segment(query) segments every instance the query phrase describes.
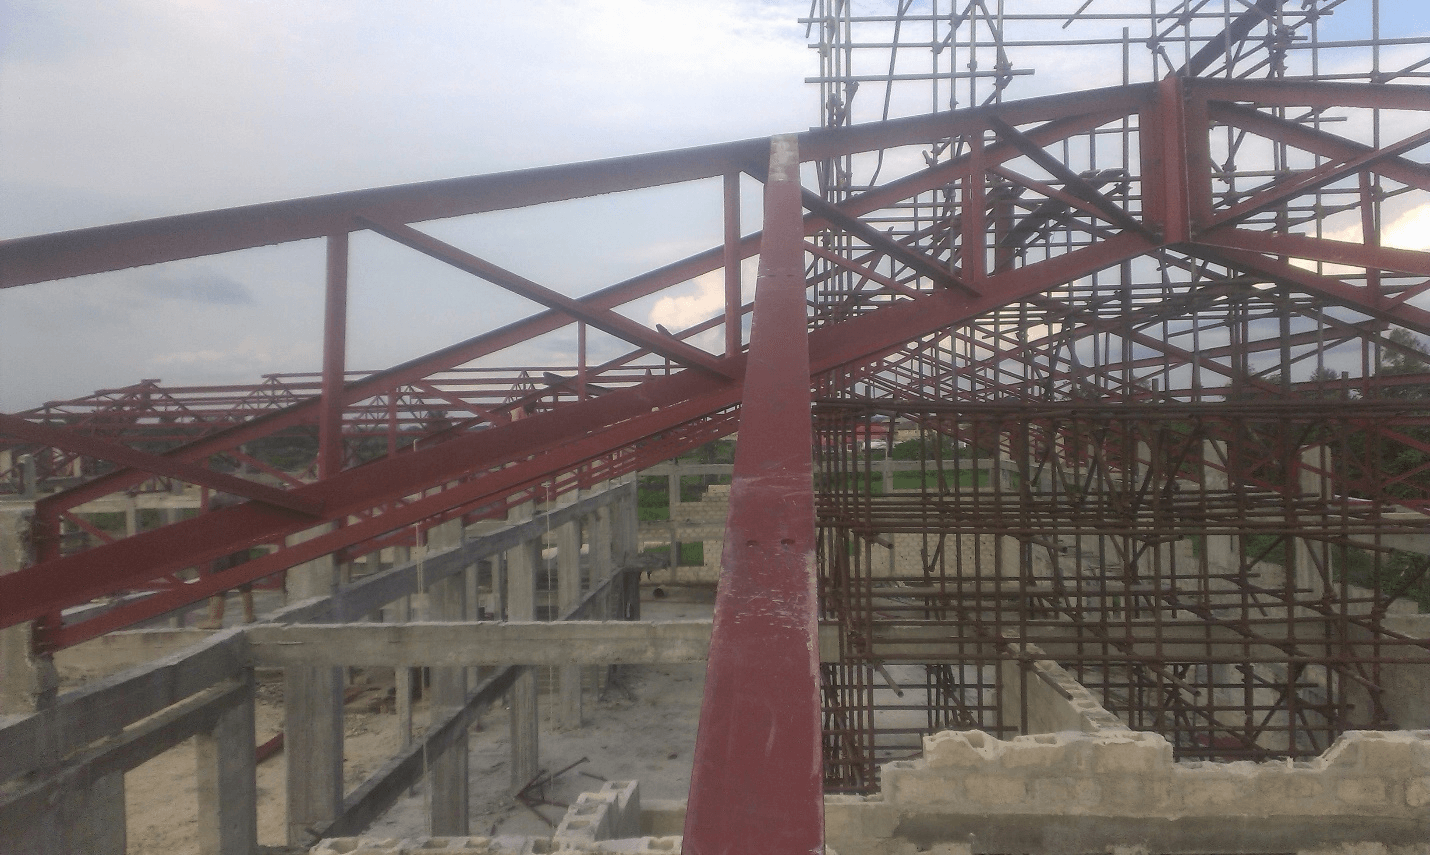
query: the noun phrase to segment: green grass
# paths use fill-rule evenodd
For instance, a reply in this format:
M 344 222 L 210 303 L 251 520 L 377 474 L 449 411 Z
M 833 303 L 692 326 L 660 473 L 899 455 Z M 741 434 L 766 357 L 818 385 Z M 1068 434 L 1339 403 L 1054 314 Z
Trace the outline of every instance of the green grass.
M 703 543 L 699 542 L 680 543 L 679 566 L 703 566 L 704 560 Z M 668 558 L 670 550 L 668 546 L 655 546 L 644 549 L 642 554 L 658 556 L 663 559 Z
M 1335 581 L 1343 581 L 1368 589 L 1377 587 L 1386 592 L 1398 590 L 1407 580 L 1419 574 L 1419 579 L 1409 584 L 1402 597 L 1416 603 L 1421 612 L 1430 612 L 1430 572 L 1421 573 L 1421 568 L 1429 558 L 1405 552 L 1395 551 L 1382 558 L 1378 569 L 1373 555 L 1368 551 L 1351 547 L 1341 547 L 1332 551 L 1332 565 Z

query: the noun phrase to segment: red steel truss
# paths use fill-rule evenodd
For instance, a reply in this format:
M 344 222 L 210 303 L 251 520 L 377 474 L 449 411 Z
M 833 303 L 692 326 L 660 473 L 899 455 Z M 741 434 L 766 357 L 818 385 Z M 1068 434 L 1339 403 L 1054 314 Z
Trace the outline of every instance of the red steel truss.
M 1217 129 L 1281 132 L 1306 152 L 1355 162 L 1356 173 L 1426 190 L 1430 169 L 1402 154 L 1373 158 L 1354 140 L 1276 118 L 1274 112 L 1329 104 L 1423 113 L 1430 89 L 1396 85 L 1172 80 L 1156 85 L 1136 85 L 799 135 L 801 158 L 818 162 L 840 155 L 952 138 L 983 139 L 978 150 L 909 174 L 804 217 L 807 236 L 843 231 L 831 220 L 869 216 L 928 190 L 1017 177 L 1026 185 L 1048 186 L 1022 174 L 1037 165 L 1025 152 L 1086 143 L 1101 127 L 1136 123 L 1140 157 L 1129 162 L 1128 199 L 1093 203 L 1067 196 L 1078 227 L 1064 241 L 1024 245 L 1016 256 L 981 273 L 950 264 L 952 286 L 933 283 L 895 260 L 893 276 L 875 272 L 880 249 L 867 249 L 861 268 L 876 273 L 840 302 L 818 306 L 810 339 L 811 368 L 821 385 L 882 377 L 880 359 L 899 361 L 911 342 L 982 318 L 964 334 L 970 342 L 1007 341 L 1009 329 L 1108 323 L 1158 325 L 1154 300 L 1216 301 L 1239 288 L 1248 324 L 1261 300 L 1288 306 L 1290 315 L 1384 342 L 1384 323 L 1430 335 L 1430 315 L 1410 301 L 1430 276 L 1425 254 L 1300 234 L 1278 223 L 1274 206 L 1258 219 L 1227 221 L 1232 205 L 1213 193 L 1209 138 Z M 637 444 L 737 405 L 742 394 L 744 354 L 650 363 L 650 330 L 627 357 L 585 370 L 586 383 L 606 387 L 603 395 L 581 397 L 550 386 L 530 393 L 540 404 L 518 421 L 473 417 L 485 431 L 453 431 L 432 447 L 400 448 L 396 454 L 285 489 L 295 505 L 322 509 L 308 514 L 248 492 L 254 502 L 73 555 L 59 555 L 59 524 L 64 515 L 92 498 L 139 487 L 156 473 L 173 477 L 156 459 L 143 468 L 120 468 L 40 501 L 37 511 L 37 567 L 0 580 L 5 623 L 31 619 L 232 551 L 341 519 L 351 523 L 303 547 L 286 547 L 243 567 L 245 575 L 263 576 L 332 548 L 346 548 L 440 512 L 478 507 L 578 469 L 595 479 L 649 462 Z M 0 248 L 0 265 L 8 286 L 102 268 L 150 263 L 272 239 L 273 224 L 291 221 L 293 239 L 311 234 L 311 209 L 334 210 L 340 201 L 321 199 L 121 226 L 7 241 Z M 361 405 L 525 338 L 576 322 L 567 306 L 544 313 L 328 392 L 345 406 Z M 610 163 L 529 171 L 529 188 L 508 175 L 471 180 L 471 198 L 458 212 L 546 200 L 555 173 L 569 194 L 609 190 Z M 191 465 L 290 428 L 319 422 L 321 394 L 220 430 L 157 457 Z M 629 188 L 724 174 L 753 160 L 753 142 L 623 160 Z M 721 267 L 726 250 L 718 248 L 582 298 L 580 314 L 594 318 L 623 303 Z M 1216 370 L 1210 355 L 1174 344 L 1176 336 L 1139 334 L 1130 342 L 1167 351 L 1157 370 L 1174 378 L 1180 364 L 1194 386 Z M 1104 320 L 1114 288 L 1093 274 L 1142 264 L 1145 257 L 1175 283 L 1120 295 L 1120 320 Z M 1336 170 L 1311 167 L 1268 182 L 1261 194 L 1308 193 L 1341 180 Z M 989 210 L 964 209 L 951 252 L 956 263 L 965 237 L 992 246 L 1000 227 Z M 976 371 L 939 382 L 1002 384 L 1007 367 L 988 353 L 988 382 Z M 351 227 L 360 225 L 366 193 L 342 197 Z M 745 257 L 759 248 L 759 234 L 730 240 L 730 254 Z M 239 236 L 219 239 L 207 224 L 232 221 Z M 454 212 L 450 203 L 408 212 L 414 218 Z M 89 635 L 57 627 L 56 640 L 70 644 Z M 416 500 L 417 493 L 456 482 L 459 486 Z M 263 232 L 247 236 L 246 217 L 263 223 Z M 53 426 L 56 447 L 78 449 Z M 433 195 L 429 186 L 408 189 L 413 200 Z M 194 600 L 209 593 L 201 584 L 187 587 Z M 636 383 L 628 378 L 641 365 L 652 369 Z M 180 603 L 155 602 L 153 614 Z
M 821 605 L 846 631 L 891 610 L 986 629 L 998 637 L 966 637 L 967 658 L 925 663 L 930 727 L 958 723 L 1009 729 L 981 671 L 1015 644 L 1051 644 L 1137 725 L 1172 730 L 1184 755 L 1261 757 L 1273 732 L 1295 753 L 1344 727 L 1351 692 L 1375 700 L 1378 667 L 1411 647 L 1373 623 L 1410 582 L 1376 583 L 1364 603 L 1330 567 L 1332 550 L 1429 533 L 1430 408 L 1422 391 L 1430 363 L 1414 336 L 1430 336 L 1430 252 L 1387 241 L 1387 215 L 1430 203 L 1430 88 L 1402 82 L 1426 75 L 1418 59 L 1391 67 L 1387 39 L 1320 39 L 1332 3 L 1158 3 L 1144 16 L 1089 12 L 1075 21 L 1147 22 L 1151 73 L 1133 75 L 1129 32 L 1085 39 L 1122 56 L 1122 85 L 1013 100 L 1020 51 L 1053 42 L 1054 35 L 1012 38 L 1017 24 L 1056 25 L 1053 15 L 1006 16 L 981 3 L 855 19 L 849 3 L 817 0 L 826 127 L 777 140 L 818 175 L 818 189 L 800 188 L 767 139 L 319 197 L 0 241 L 0 288 L 303 240 L 327 241 L 325 360 L 320 375 L 276 375 L 253 387 L 173 390 L 151 382 L 0 419 L 14 484 L 28 477 L 14 453 L 29 452 L 44 490 L 35 505 L 34 566 L 0 578 L 0 627 L 35 620 L 41 645 L 68 646 L 331 552 L 355 557 L 451 516 L 476 516 L 627 473 L 740 428 L 743 439 L 727 551 L 688 840 L 708 852 L 770 826 L 729 824 L 750 792 L 766 793 L 791 852 L 818 846 L 817 790 L 801 777 L 817 766 L 819 745 L 796 739 L 777 765 L 796 777 L 767 792 L 720 784 L 723 765 L 764 777 L 772 760 L 742 741 L 725 756 L 712 743 L 753 723 L 738 701 L 755 642 L 810 631 L 796 569 L 814 531 L 764 531 L 790 506 L 793 526 L 810 489 L 755 484 L 758 458 L 792 472 L 811 447 L 800 403 L 807 385 L 821 401 L 821 454 L 828 456 L 821 506 L 824 556 L 856 555 L 891 535 L 978 537 L 995 520 L 1022 556 L 1078 521 L 1068 497 L 1085 496 L 1131 515 L 1125 529 L 1077 529 L 1079 538 L 1119 537 L 1130 554 L 1157 552 L 1161 533 L 1240 538 L 1238 569 L 1210 601 L 1166 600 L 1198 569 L 1109 585 L 1109 562 L 1079 559 L 1073 588 L 1056 592 L 1030 569 L 1022 591 L 939 564 L 936 593 L 880 590 L 856 561 L 845 598 Z M 723 245 L 579 297 L 567 296 L 437 238 L 412 224 L 717 178 L 726 217 Z M 369 230 L 543 306 L 534 315 L 383 371 L 351 372 L 343 362 L 349 234 Z M 913 421 L 928 447 L 951 450 L 934 477 L 961 479 L 958 460 L 1007 459 L 1103 480 L 1050 479 L 1060 490 L 967 497 L 937 521 L 912 523 L 908 496 L 874 495 L 868 447 L 875 413 Z M 1145 639 L 1187 641 L 1157 621 L 1179 609 L 1221 627 L 1231 597 L 1247 627 L 1267 608 L 1283 628 L 1238 643 L 1277 649 L 1281 671 L 1194 671 L 1185 659 L 1133 660 Z M 869 648 L 849 647 L 843 675 L 824 673 L 825 759 L 843 789 L 867 789 L 878 750 Z M 65 546 L 88 501 L 176 484 L 233 492 L 248 501 L 82 550 Z M 674 332 L 634 320 L 632 304 L 723 270 L 726 302 L 708 321 Z M 1339 599 L 1284 580 L 1280 596 L 1253 580 L 1265 546 L 1252 533 L 1305 541 Z M 508 349 L 561 329 L 577 332 L 576 365 L 494 369 Z M 1288 474 L 1312 430 L 1342 451 L 1324 470 L 1335 498 L 1303 496 Z M 862 73 L 854 59 L 862 50 L 896 56 L 913 26 L 928 26 L 932 71 Z M 791 658 L 770 689 L 818 739 L 813 679 Z M 1197 479 L 1219 466 L 1230 487 L 1195 486 L 1193 501 L 1167 499 L 1186 480 L 1178 450 L 1240 442 L 1228 457 L 1197 460 Z M 1375 651 L 1333 650 L 1314 661 L 1284 637 L 1313 625 L 1340 638 L 1371 632 Z M 889 118 L 895 81 L 932 80 L 934 113 Z M 271 551 L 224 574 L 175 585 L 161 580 L 247 546 Z M 766 182 L 765 233 L 741 234 L 739 182 Z M 738 265 L 758 253 L 763 269 L 748 351 Z M 60 613 L 97 597 L 147 588 L 156 592 L 69 624 Z M 797 602 L 783 622 L 740 619 L 779 585 Z M 588 327 L 627 343 L 623 356 L 589 365 L 584 344 Z M 292 467 L 269 464 L 255 447 L 297 437 L 306 445 Z M 805 305 L 796 316 L 775 280 L 804 265 Z M 1370 65 L 1345 74 L 1328 71 L 1332 49 L 1370 51 Z M 1313 724 L 1296 705 L 1313 684 L 1330 693 Z M 884 83 L 882 113 L 854 97 L 859 83 Z M 1068 425 L 1123 437 L 1086 446 Z M 947 498 L 920 481 L 921 504 Z M 1122 638 L 1104 632 L 1113 616 L 1129 626 Z M 1086 654 L 1087 632 L 1100 632 L 1097 655 Z M 1293 415 L 1309 405 L 1326 410 L 1318 420 Z M 855 24 L 885 28 L 859 42 Z M 1225 727 L 1230 709 L 1253 723 Z M 1137 442 L 1160 450 L 1153 466 Z

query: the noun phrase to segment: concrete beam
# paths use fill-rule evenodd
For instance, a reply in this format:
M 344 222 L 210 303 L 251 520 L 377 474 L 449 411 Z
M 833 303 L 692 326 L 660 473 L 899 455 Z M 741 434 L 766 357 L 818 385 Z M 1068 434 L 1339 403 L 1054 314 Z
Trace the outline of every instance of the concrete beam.
M 581 524 L 574 520 L 557 529 L 558 601 L 558 610 L 562 613 L 568 612 L 578 604 L 581 598 Z M 580 729 L 583 720 L 582 699 L 582 668 L 578 662 L 561 665 L 559 677 L 560 691 L 555 717 L 560 727 L 568 729 Z
M 122 822 L 122 807 L 115 813 L 116 782 L 121 782 L 123 774 L 198 734 L 212 732 L 235 708 L 251 701 L 251 691 L 242 679 L 219 679 L 213 684 L 128 728 L 107 741 L 66 758 L 64 766 L 0 797 L 0 839 L 7 853 L 109 852 L 108 848 L 92 849 L 98 840 L 92 832 L 83 833 L 88 843 L 74 839 L 76 830 L 92 827 L 94 819 Z M 102 844 L 107 847 L 115 839 L 112 828 Z
M 174 704 L 219 683 L 240 676 L 246 661 L 245 643 L 240 629 L 214 634 L 198 648 L 159 660 L 149 665 L 114 675 L 62 696 L 53 706 L 0 727 L 0 781 L 47 767 L 52 756 L 63 756 L 118 733 L 134 722 L 160 712 Z
M 305 625 L 295 626 L 256 626 L 249 629 L 254 664 L 263 667 L 287 667 L 303 663 L 311 665 L 387 667 L 422 666 L 447 668 L 482 665 L 657 664 L 702 661 L 707 655 L 711 624 L 708 619 L 661 622 L 591 621 Z
M 432 757 L 428 778 L 430 801 L 429 830 L 432 835 L 466 835 L 468 831 L 468 730 L 461 729 L 454 733 L 452 742 L 447 749 Z M 464 708 L 467 696 L 466 670 L 462 667 L 432 668 L 431 677 L 432 690 L 431 701 L 433 718 L 438 719 Z M 454 574 L 429 587 L 429 609 L 431 616 L 444 621 L 461 621 L 465 616 L 465 576 Z M 429 543 L 436 547 L 461 542 L 461 521 L 453 520 L 428 531 Z
M 54 701 L 59 681 L 51 656 L 35 652 L 33 622 L 0 629 L 0 715 L 26 714 L 45 706 Z M 23 501 L 0 503 L 0 575 L 18 572 L 32 563 L 29 533 L 33 512 L 33 502 Z
M 343 729 L 342 708 L 343 674 L 338 668 L 321 666 L 311 662 L 293 662 L 286 668 L 284 676 L 284 721 L 287 792 L 287 840 L 290 845 L 305 845 L 312 842 L 312 830 L 332 821 L 342 809 L 343 789 Z M 289 570 L 287 578 L 289 595 L 300 598 L 331 597 L 336 588 L 336 564 L 332 555 L 327 555 Z M 294 540 L 303 540 L 327 530 L 325 525 L 302 533 Z

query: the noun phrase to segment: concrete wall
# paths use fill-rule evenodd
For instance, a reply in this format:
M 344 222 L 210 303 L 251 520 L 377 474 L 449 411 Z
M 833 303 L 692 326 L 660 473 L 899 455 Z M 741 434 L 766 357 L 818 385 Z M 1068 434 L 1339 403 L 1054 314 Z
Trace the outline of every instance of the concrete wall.
M 1125 726 L 1115 715 L 1103 708 L 1094 695 L 1052 660 L 1035 660 L 1025 667 L 1015 660 L 1006 660 L 1000 663 L 1000 702 L 1005 721 L 1017 721 L 1026 702 L 1028 733 L 1037 734 L 1071 731 L 1094 733 L 1126 730 Z M 1026 645 L 1030 653 L 1041 653 L 1034 646 Z
M 976 839 L 975 851 L 1102 851 L 1106 846 L 1140 844 L 1148 851 L 1294 851 L 1341 843 L 1371 841 L 1397 845 L 1420 844 L 1430 838 L 1430 731 L 1345 733 L 1322 757 L 1303 762 L 1173 762 L 1172 746 L 1159 734 L 1124 732 L 1038 734 L 1001 741 L 978 731 L 946 732 L 925 738 L 924 758 L 885 764 L 882 793 L 868 797 L 829 797 L 827 811 L 828 842 L 841 852 L 883 852 L 900 840 L 920 845 Z M 1061 839 L 1029 840 L 1034 830 L 1040 837 L 1053 830 Z

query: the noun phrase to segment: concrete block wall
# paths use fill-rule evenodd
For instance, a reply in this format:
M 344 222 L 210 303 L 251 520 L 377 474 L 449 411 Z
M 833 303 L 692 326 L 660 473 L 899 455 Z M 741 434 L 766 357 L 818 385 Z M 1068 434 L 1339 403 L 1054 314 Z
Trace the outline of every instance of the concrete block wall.
M 682 502 L 675 505 L 671 521 L 642 523 L 642 541 L 675 539 L 681 543 L 701 542 L 703 546 L 703 563 L 699 566 L 674 566 L 657 568 L 650 572 L 647 582 L 654 584 L 687 584 L 714 585 L 719 579 L 724 527 L 728 516 L 729 484 L 708 485 L 701 500 L 697 502 Z
M 1092 693 L 1053 660 L 1036 660 L 1024 666 L 1018 660 L 1005 660 L 999 664 L 1002 709 L 1010 712 L 1022 709 L 1025 693 L 1028 716 L 1027 732 L 1035 734 L 1074 731 L 1088 733 L 1120 732 L 1128 730 L 1126 725 L 1112 713 L 1104 708 Z M 1029 643 L 1024 649 L 1035 655 L 1043 652 Z
M 984 577 L 1000 576 L 1014 578 L 1019 575 L 1019 543 L 1015 538 L 995 535 L 966 535 L 957 537 L 950 535 L 945 538 L 943 550 L 943 561 L 949 575 L 962 575 L 971 577 L 976 573 Z M 894 554 L 892 572 L 884 548 L 875 547 L 870 574 L 873 578 L 885 578 L 890 575 L 905 576 L 918 576 L 924 572 L 924 536 L 914 533 L 893 534 Z M 930 552 L 937 547 L 937 537 L 930 536 L 928 540 Z
M 310 855 L 422 855 L 430 852 L 448 855 L 543 855 L 547 853 L 624 853 L 631 855 L 678 855 L 681 849 L 681 837 L 641 837 L 602 841 L 570 846 L 561 845 L 552 838 L 508 836 L 492 837 L 419 837 L 402 839 L 353 837 L 333 838 L 322 841 L 310 850 Z M 827 855 L 836 855 L 832 851 L 826 850 Z
M 597 793 L 582 793 L 576 802 L 569 807 L 553 837 L 553 842 L 562 848 L 580 849 L 600 841 L 639 837 L 641 829 L 641 814 L 638 782 L 634 781 L 607 781 Z
M 1019 736 L 1005 742 L 979 731 L 945 732 L 925 738 L 923 758 L 884 765 L 882 793 L 868 797 L 832 796 L 827 800 L 826 819 L 829 843 L 844 852 L 883 851 L 891 838 L 918 828 L 1010 828 L 1031 822 L 1086 828 L 1085 818 L 1106 829 L 1135 828 L 1168 846 L 1170 835 L 1212 840 L 1226 829 L 1253 828 L 1265 835 L 1281 829 L 1288 836 L 1281 851 L 1317 848 L 1338 835 L 1345 842 L 1376 842 L 1399 847 L 1430 839 L 1430 731 L 1398 732 L 1360 731 L 1345 733 L 1321 756 L 1310 761 L 1174 762 L 1172 746 L 1159 734 L 1106 730 L 1095 733 L 1067 732 Z M 1223 851 L 1271 851 L 1254 846 Z

